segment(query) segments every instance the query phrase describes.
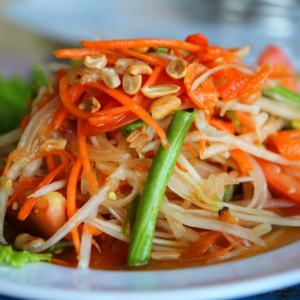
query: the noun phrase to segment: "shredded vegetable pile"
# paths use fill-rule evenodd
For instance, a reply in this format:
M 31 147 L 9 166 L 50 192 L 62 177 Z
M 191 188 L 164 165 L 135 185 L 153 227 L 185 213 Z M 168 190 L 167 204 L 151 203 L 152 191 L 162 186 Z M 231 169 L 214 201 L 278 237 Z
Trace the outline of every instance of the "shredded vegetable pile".
M 78 64 L 48 63 L 43 66 L 47 85 L 41 87 L 35 99 L 30 102 L 30 112 L 23 120 L 21 128 L 0 136 L 0 146 L 7 146 L 19 140 L 18 146 L 9 156 L 1 177 L 0 200 L 0 243 L 5 245 L 5 217 L 18 224 L 24 231 L 15 239 L 14 248 L 35 253 L 56 249 L 57 245 L 75 246 L 79 268 L 89 268 L 92 246 L 101 251 L 99 238 L 105 236 L 128 243 L 127 266 L 134 267 L 148 264 L 150 260 L 189 262 L 214 262 L 240 256 L 251 251 L 254 245 L 267 246 L 264 236 L 279 226 L 300 226 L 300 221 L 296 214 L 284 215 L 284 208 L 296 207 L 300 199 L 300 97 L 292 69 L 278 62 L 265 64 L 262 56 L 258 66 L 253 69 L 244 64 L 243 57 L 250 53 L 251 47 L 227 49 L 211 45 L 202 34 L 193 34 L 184 40 L 156 39 L 121 40 L 89 42 L 81 41 L 83 48 L 54 51 L 55 56 L 82 62 Z M 62 260 L 52 259 L 56 263 L 67 265 Z

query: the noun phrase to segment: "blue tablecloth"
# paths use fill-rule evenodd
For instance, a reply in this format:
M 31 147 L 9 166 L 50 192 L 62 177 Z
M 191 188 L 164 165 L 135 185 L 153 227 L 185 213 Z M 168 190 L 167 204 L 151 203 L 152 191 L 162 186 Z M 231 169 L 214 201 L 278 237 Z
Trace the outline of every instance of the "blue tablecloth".
M 300 285 L 298 285 L 292 287 L 277 291 L 264 294 L 255 296 L 237 299 L 238 300 L 289 300 L 300 299 Z M 0 300 L 20 300 L 20 299 L 8 297 L 0 295 Z M 56 300 L 58 299 L 54 299 L 52 300 Z M 84 299 L 87 300 L 89 299 Z

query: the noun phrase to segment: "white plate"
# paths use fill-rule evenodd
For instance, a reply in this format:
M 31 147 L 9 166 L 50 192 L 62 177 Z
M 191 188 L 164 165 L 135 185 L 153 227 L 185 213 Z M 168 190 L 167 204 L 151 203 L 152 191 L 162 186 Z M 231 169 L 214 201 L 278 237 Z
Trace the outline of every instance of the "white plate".
M 300 241 L 270 252 L 245 259 L 204 267 L 167 271 L 141 272 L 137 271 L 129 272 L 120 272 L 72 269 L 43 263 L 31 264 L 22 269 L 0 266 L 0 294 L 17 297 L 44 300 L 49 299 L 92 300 L 106 299 L 115 300 L 119 299 L 128 300 L 150 300 L 171 299 L 175 300 L 204 299 L 231 299 L 263 293 L 284 288 L 295 284 L 300 283 Z

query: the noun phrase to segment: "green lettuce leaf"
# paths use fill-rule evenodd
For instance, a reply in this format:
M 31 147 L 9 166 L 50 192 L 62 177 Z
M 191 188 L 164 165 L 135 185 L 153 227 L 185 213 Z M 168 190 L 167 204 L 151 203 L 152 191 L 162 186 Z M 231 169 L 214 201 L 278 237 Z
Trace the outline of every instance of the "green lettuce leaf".
M 0 134 L 3 134 L 17 127 L 21 123 L 21 119 L 22 115 L 28 113 L 28 100 L 31 95 L 31 89 L 30 84 L 26 83 L 22 78 L 18 76 L 14 76 L 8 79 L 6 79 L 0 74 L 0 130 Z
M 23 268 L 26 263 L 31 262 L 47 261 L 50 262 L 51 260 L 52 255 L 48 253 L 46 254 L 38 254 L 30 253 L 27 251 L 20 252 L 16 251 L 13 250 L 11 246 L 4 246 L 0 245 L 0 262 L 4 261 L 5 262 L 17 268 Z

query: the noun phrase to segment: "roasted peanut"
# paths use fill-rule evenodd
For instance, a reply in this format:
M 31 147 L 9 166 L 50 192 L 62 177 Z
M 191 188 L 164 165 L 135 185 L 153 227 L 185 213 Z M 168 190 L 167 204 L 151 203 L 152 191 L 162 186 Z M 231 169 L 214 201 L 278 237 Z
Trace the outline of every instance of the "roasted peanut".
M 164 117 L 176 111 L 181 105 L 181 101 L 178 97 L 171 95 L 167 96 L 165 96 L 154 101 L 151 105 L 149 110 L 152 114 L 152 118 L 156 120 Z
M 127 67 L 127 72 L 131 74 L 132 75 L 148 75 L 152 74 L 153 71 L 150 66 L 149 66 L 145 64 L 138 64 L 134 65 L 131 65 Z
M 19 250 L 25 250 L 29 251 L 34 249 L 40 246 L 45 243 L 45 240 L 39 237 L 34 237 L 29 234 L 25 233 L 22 233 L 17 236 L 14 242 L 14 247 Z
M 185 63 L 183 59 L 181 58 L 176 58 L 169 63 L 166 69 L 167 74 L 171 77 L 175 79 L 179 79 L 183 78 L 186 74 L 187 72 L 187 68 Z
M 142 76 L 140 75 L 135 75 L 133 76 L 126 72 L 123 78 L 123 88 L 126 93 L 130 95 L 133 95 L 137 93 L 141 87 L 142 81 Z
M 105 55 L 101 55 L 99 56 L 92 56 L 94 57 L 89 56 L 85 56 L 83 62 L 85 66 L 91 69 L 98 69 L 98 70 L 102 69 L 106 66 L 107 62 L 106 56 Z
M 143 53 L 141 54 L 148 52 L 149 51 L 149 47 L 138 47 L 136 48 L 131 48 L 131 50 L 138 53 Z
M 80 109 L 85 111 L 87 112 L 94 113 L 98 111 L 99 111 L 100 107 L 101 107 L 99 102 L 96 98 L 92 97 L 88 97 L 86 101 L 86 102 L 80 104 L 79 107 Z
M 122 59 L 118 59 L 116 63 L 115 64 L 116 67 L 125 72 L 129 66 L 134 64 L 138 61 L 135 59 L 124 58 Z
M 103 68 L 102 71 L 102 78 L 104 82 L 108 87 L 113 89 L 118 87 L 121 83 L 120 79 L 115 70 L 107 68 Z
M 145 86 L 141 88 L 142 93 L 147 97 L 153 99 L 169 95 L 177 93 L 180 89 L 180 87 L 176 85 L 158 85 L 151 87 Z
M 142 126 L 141 128 L 134 131 L 126 138 L 127 142 L 131 143 L 130 148 L 135 148 L 141 144 L 149 138 L 149 134 L 147 131 L 145 126 Z
M 49 138 L 44 141 L 40 148 L 40 152 L 42 152 L 54 150 L 64 150 L 67 144 L 67 140 L 66 139 L 58 138 Z

